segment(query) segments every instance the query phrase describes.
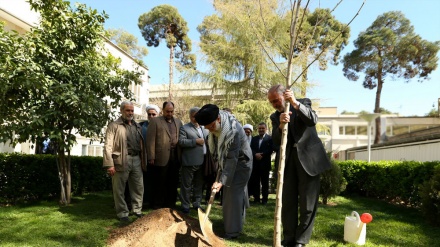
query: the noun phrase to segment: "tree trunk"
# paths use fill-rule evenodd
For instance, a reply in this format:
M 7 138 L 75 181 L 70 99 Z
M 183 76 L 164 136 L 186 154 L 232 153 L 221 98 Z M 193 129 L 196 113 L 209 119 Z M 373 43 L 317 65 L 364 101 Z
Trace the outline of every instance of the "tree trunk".
M 280 157 L 278 167 L 278 180 L 276 193 L 276 203 L 274 220 L 275 222 L 274 230 L 273 243 L 274 247 L 281 247 L 281 222 L 282 200 L 284 177 L 285 158 L 287 140 L 288 128 L 288 124 L 285 124 L 282 133 L 281 143 L 279 153 Z M 292 79 L 293 63 L 292 63 L 294 51 L 295 42 L 296 38 L 296 25 L 299 15 L 299 11 L 300 1 L 294 1 L 291 7 L 292 15 L 292 19 L 290 29 L 290 37 L 289 52 L 287 68 L 286 85 L 286 89 L 289 88 L 290 83 Z M 290 107 L 290 102 L 285 102 L 285 106 L 284 113 L 289 113 Z
M 284 178 L 284 168 L 285 166 L 287 137 L 288 131 L 288 124 L 285 124 L 282 133 L 281 143 L 279 151 L 280 158 L 279 156 L 278 173 L 278 179 L 276 193 L 275 221 L 274 232 L 274 247 L 281 247 L 281 220 L 282 202 L 282 198 Z M 285 111 L 288 115 L 290 107 L 290 103 L 286 101 L 285 106 Z
M 169 68 L 169 101 L 172 101 L 173 97 L 173 77 L 174 61 L 173 56 L 174 58 L 174 46 L 172 46 L 170 47 Z
M 70 152 L 69 150 L 68 155 L 66 158 L 65 152 L 63 148 L 59 148 L 61 149 L 58 149 L 57 160 L 56 158 L 57 162 L 58 171 L 60 182 L 60 202 L 59 200 L 60 205 L 65 206 L 69 205 L 71 201 L 71 182 L 70 161 Z
M 322 199 L 322 201 L 323 205 L 327 205 L 328 201 L 328 197 L 327 196 L 323 196 Z
M 374 113 L 380 113 L 380 101 L 381 93 L 383 85 L 382 79 L 380 74 L 378 77 L 378 82 L 376 94 L 375 106 Z M 381 134 L 381 120 L 380 116 L 375 119 L 375 129 L 376 127 L 375 133 L 374 144 L 378 144 L 380 142 Z

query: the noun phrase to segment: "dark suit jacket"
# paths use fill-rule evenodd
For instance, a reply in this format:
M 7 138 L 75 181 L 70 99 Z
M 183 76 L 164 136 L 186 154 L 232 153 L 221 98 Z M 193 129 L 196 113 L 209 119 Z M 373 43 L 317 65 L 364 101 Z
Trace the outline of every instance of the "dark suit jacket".
M 171 147 L 170 143 L 171 139 L 170 132 L 168 126 L 164 117 L 160 116 L 161 117 L 151 118 L 147 131 L 147 141 L 146 139 L 147 147 L 147 154 L 148 160 L 154 159 L 154 166 L 167 166 L 170 156 L 170 151 Z M 183 125 L 180 119 L 174 118 L 174 121 L 176 129 L 176 137 L 178 141 L 180 127 Z M 176 145 L 178 158 L 180 162 L 181 151 L 178 144 Z
M 305 171 L 311 176 L 315 176 L 326 170 L 331 168 L 331 164 L 321 141 L 317 134 L 315 126 L 318 120 L 316 113 L 312 110 L 310 99 L 306 98 L 302 99 L 298 99 L 300 106 L 298 110 L 295 110 L 291 104 L 290 109 L 292 113 L 288 127 L 288 133 L 286 151 L 286 163 L 289 162 L 290 153 L 294 144 L 297 143 L 297 147 L 298 157 Z M 280 112 L 277 111 L 270 116 L 273 128 L 272 135 L 273 141 L 276 146 L 281 144 L 281 140 L 282 132 L 279 128 L 280 122 Z
M 271 169 L 271 155 L 273 152 L 273 146 L 272 137 L 266 134 L 265 134 L 262 142 L 260 147 L 259 144 L 260 137 L 259 135 L 255 136 L 252 138 L 250 146 L 252 150 L 254 167 L 259 165 L 260 169 L 263 169 L 269 172 Z M 263 157 L 261 160 L 257 160 L 255 157 L 256 152 L 257 153 L 263 153 Z
M 209 131 L 202 126 L 201 128 L 202 130 L 203 136 L 199 136 L 199 134 L 193 123 L 189 122 L 181 127 L 179 133 L 179 140 L 178 142 L 182 150 L 182 166 L 189 166 L 202 165 L 204 160 L 203 146 L 197 145 L 196 140 L 198 138 L 203 138 L 206 140 L 207 134 L 208 136 Z

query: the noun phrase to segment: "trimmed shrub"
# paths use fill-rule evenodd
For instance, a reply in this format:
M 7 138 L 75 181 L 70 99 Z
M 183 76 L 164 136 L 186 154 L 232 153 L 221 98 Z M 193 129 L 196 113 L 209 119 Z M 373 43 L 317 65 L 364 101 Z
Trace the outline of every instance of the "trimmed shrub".
M 440 164 L 434 168 L 434 173 L 432 177 L 429 181 L 425 181 L 420 187 L 420 195 L 422 204 L 421 205 L 421 210 L 422 212 L 430 223 L 437 226 L 440 226 Z
M 399 204 L 416 207 L 420 206 L 421 201 L 419 191 L 419 187 L 424 181 L 428 181 L 432 176 L 434 167 L 440 163 L 437 161 L 429 162 L 407 161 L 385 161 L 373 162 L 350 160 L 348 161 L 337 162 L 340 166 L 342 173 L 348 184 L 346 189 L 345 194 L 355 194 L 383 199 Z
M 327 205 L 329 199 L 335 197 L 345 190 L 347 182 L 343 176 L 340 168 L 338 164 L 333 160 L 331 160 L 331 169 L 328 170 L 321 174 L 320 181 L 320 195 L 322 199 L 322 204 Z
M 17 203 L 58 197 L 60 192 L 60 183 L 55 155 L 30 155 L 15 153 L 0 153 L 0 204 L 13 204 Z M 71 156 L 71 170 L 72 194 L 80 194 L 84 192 L 95 191 L 99 191 L 111 189 L 111 180 L 102 168 L 102 157 L 78 156 Z

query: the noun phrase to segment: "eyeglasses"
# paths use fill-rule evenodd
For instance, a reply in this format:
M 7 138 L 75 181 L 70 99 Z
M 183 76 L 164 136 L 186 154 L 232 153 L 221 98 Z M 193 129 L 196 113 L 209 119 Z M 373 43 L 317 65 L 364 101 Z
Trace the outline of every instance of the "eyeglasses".
M 156 116 L 156 114 L 154 113 L 148 113 L 148 116 Z

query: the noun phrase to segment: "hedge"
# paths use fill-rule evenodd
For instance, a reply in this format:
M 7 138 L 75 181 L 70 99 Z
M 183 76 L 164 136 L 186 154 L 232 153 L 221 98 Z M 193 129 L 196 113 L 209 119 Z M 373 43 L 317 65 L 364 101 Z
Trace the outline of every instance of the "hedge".
M 347 186 L 344 193 L 351 194 L 358 194 L 364 196 L 373 197 L 390 201 L 400 204 L 417 207 L 421 204 L 419 188 L 426 181 L 430 180 L 434 172 L 434 167 L 440 165 L 439 161 L 428 162 L 408 161 L 385 161 L 371 162 L 355 160 L 344 161 L 338 162 L 343 175 L 347 182 Z
M 24 202 L 59 197 L 60 189 L 60 182 L 57 168 L 55 155 L 30 155 L 15 153 L 0 153 L 0 204 L 13 204 L 19 202 Z M 102 168 L 102 157 L 80 156 L 71 156 L 71 170 L 72 194 L 81 194 L 85 192 L 99 191 L 111 189 L 111 180 Z

